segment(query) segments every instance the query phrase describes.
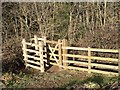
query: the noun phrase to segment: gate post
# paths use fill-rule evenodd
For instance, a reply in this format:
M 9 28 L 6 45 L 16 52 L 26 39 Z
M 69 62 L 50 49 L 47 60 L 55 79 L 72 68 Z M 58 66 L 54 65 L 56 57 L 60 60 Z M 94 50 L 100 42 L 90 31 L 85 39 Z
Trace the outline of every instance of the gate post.
M 89 46 L 88 49 L 88 73 L 91 73 L 91 51 Z
M 45 36 L 41 37 L 44 39 L 44 45 L 43 49 L 44 47 L 45 56 L 45 60 L 43 61 L 47 62 L 45 64 L 46 67 L 49 67 L 50 63 L 49 59 L 48 61 L 47 50 L 47 43 L 46 42 L 47 38 Z
M 44 47 L 43 47 L 45 51 L 45 56 L 47 59 L 47 55 L 46 52 L 47 54 L 46 42 L 46 37 L 45 36 L 41 37 L 45 40 L 43 41 L 44 43 Z
M 58 48 L 59 60 L 59 67 L 61 70 L 62 64 L 62 43 L 60 39 L 58 41 L 58 46 L 59 44 Z
M 64 69 L 67 69 L 67 64 L 66 59 L 67 61 L 67 56 L 64 55 L 67 54 L 67 50 L 65 49 L 63 49 L 63 63 Z M 67 46 L 67 44 L 68 44 L 66 39 L 63 39 L 62 43 L 63 47 Z
M 35 34 L 34 36 L 34 40 L 35 46 L 35 50 L 38 50 L 38 38 Z M 37 52 L 36 55 L 38 55 Z
M 120 85 L 120 49 L 118 50 L 118 55 L 119 55 L 118 57 L 118 85 Z M 120 86 L 119 87 L 120 87 Z
M 22 42 L 23 47 L 22 50 L 23 48 L 23 53 L 25 64 L 26 68 L 27 66 L 27 61 L 28 59 L 27 54 L 27 50 L 26 52 L 27 47 L 25 39 L 23 39 Z
M 43 42 L 39 42 L 39 50 L 40 62 L 40 66 L 41 72 L 44 72 L 44 66 L 43 53 Z

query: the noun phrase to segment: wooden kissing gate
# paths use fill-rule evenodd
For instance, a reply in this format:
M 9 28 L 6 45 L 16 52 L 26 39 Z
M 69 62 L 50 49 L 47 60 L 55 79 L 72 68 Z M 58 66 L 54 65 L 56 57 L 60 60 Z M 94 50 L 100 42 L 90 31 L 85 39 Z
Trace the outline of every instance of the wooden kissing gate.
M 41 72 L 44 72 L 45 68 L 45 64 L 47 66 L 53 64 L 51 65 L 56 65 L 60 67 L 61 69 L 62 63 L 62 50 L 61 52 L 62 48 L 61 50 L 62 45 L 62 41 L 64 43 L 65 40 L 61 41 L 60 39 L 57 41 L 52 41 L 46 40 L 46 37 L 41 38 L 37 38 L 36 34 L 34 37 L 35 38 L 32 38 L 30 42 L 26 42 L 24 38 L 22 41 L 23 47 L 23 54 L 26 68 L 27 66 L 28 68 L 28 66 L 33 68 L 41 70 Z
M 68 43 L 66 39 L 61 40 L 60 38 L 58 41 L 51 41 L 46 39 L 46 37 L 39 38 L 35 35 L 34 34 L 34 38 L 30 39 L 30 41 L 29 42 L 24 39 L 22 40 L 23 50 L 23 54 L 26 68 L 27 67 L 31 67 L 40 70 L 42 72 L 44 72 L 46 67 L 49 67 L 51 65 L 55 65 L 59 67 L 61 69 L 75 69 L 79 70 L 86 71 L 89 73 L 93 72 L 98 73 L 107 74 L 111 74 L 118 75 L 118 58 L 110 58 L 102 57 L 92 56 L 91 52 L 101 52 L 112 53 L 119 54 L 119 52 L 118 50 L 108 49 L 103 49 L 89 48 L 91 47 L 86 48 L 76 47 L 72 47 L 68 46 Z M 70 50 L 82 51 L 86 51 L 89 53 L 86 56 L 82 55 L 80 55 L 72 54 L 68 52 Z M 109 62 L 113 64 L 99 63 L 99 61 L 105 62 L 109 63 Z M 70 65 L 73 64 L 77 65 L 77 67 L 73 66 Z M 93 62 L 96 60 L 98 62 Z

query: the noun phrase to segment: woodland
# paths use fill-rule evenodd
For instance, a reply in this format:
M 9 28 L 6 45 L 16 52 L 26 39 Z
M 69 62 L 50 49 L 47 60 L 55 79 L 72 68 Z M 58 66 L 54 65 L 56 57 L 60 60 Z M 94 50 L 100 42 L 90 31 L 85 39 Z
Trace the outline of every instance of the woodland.
M 28 78 L 30 80 L 31 75 L 27 76 L 25 75 L 27 74 L 21 73 L 24 67 L 22 47 L 21 42 L 24 37 L 27 41 L 35 35 L 39 37 L 45 36 L 50 40 L 67 39 L 70 46 L 87 47 L 97 48 L 108 49 L 118 49 L 120 45 L 120 33 L 119 26 L 120 13 L 119 9 L 120 7 L 120 3 L 118 2 L 3 2 L 2 5 L 2 68 L 3 76 L 6 77 L 13 77 L 12 79 L 10 78 L 9 79 L 5 81 L 5 86 L 3 87 L 19 87 L 26 86 L 26 82 L 23 82 L 24 80 L 19 81 L 19 86 L 15 84 L 17 82 L 18 78 L 19 77 L 25 79 L 27 82 Z M 108 85 L 110 81 L 108 79 L 108 82 L 106 82 L 102 85 L 103 82 L 100 82 L 101 86 L 102 87 Z M 71 84 L 76 84 L 74 80 Z M 114 77 L 111 82 L 116 80 Z M 35 87 L 32 82 L 30 85 L 31 85 Z M 17 73 L 17 75 L 15 74 L 12 73 Z M 46 75 L 48 74 L 43 74 Z M 35 79 L 36 75 L 34 78 Z

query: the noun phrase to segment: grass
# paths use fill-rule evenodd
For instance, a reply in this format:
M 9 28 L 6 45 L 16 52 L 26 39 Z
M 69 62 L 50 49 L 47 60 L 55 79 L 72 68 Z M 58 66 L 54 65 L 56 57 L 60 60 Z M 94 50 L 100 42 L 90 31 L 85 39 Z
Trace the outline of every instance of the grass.
M 46 73 L 48 72 L 42 73 L 28 73 L 30 74 L 23 72 L 22 71 L 17 74 L 13 73 L 3 73 L 2 78 L 4 78 L 4 82 L 3 80 L 4 86 L 6 88 L 12 88 L 16 90 L 20 88 L 64 88 L 66 90 L 76 89 L 85 88 L 102 88 L 104 87 L 108 89 L 110 88 L 110 85 L 117 81 L 117 77 L 115 76 L 109 76 L 98 74 L 94 74 L 86 76 L 84 75 L 85 74 L 87 74 L 82 72 L 82 75 L 83 73 L 84 77 L 78 72 L 80 71 L 74 71 L 72 72 L 68 70 L 69 71 L 64 71 L 52 73 Z

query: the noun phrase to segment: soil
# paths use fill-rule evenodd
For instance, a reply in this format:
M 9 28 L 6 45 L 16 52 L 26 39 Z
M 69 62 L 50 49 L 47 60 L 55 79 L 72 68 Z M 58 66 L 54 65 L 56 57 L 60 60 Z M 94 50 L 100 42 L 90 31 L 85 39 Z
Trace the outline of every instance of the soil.
M 24 87 L 29 88 L 66 88 L 66 86 L 70 86 L 68 85 L 73 86 L 71 85 L 77 83 L 74 81 L 81 81 L 87 79 L 85 78 L 92 76 L 86 72 L 79 71 L 73 70 L 59 70 L 59 67 L 55 66 L 52 66 L 51 68 L 46 71 L 47 72 L 42 73 L 39 71 L 31 68 L 27 69 L 24 71 L 22 72 L 28 73 L 34 75 L 31 77 L 33 81 L 32 81 L 27 85 Z

